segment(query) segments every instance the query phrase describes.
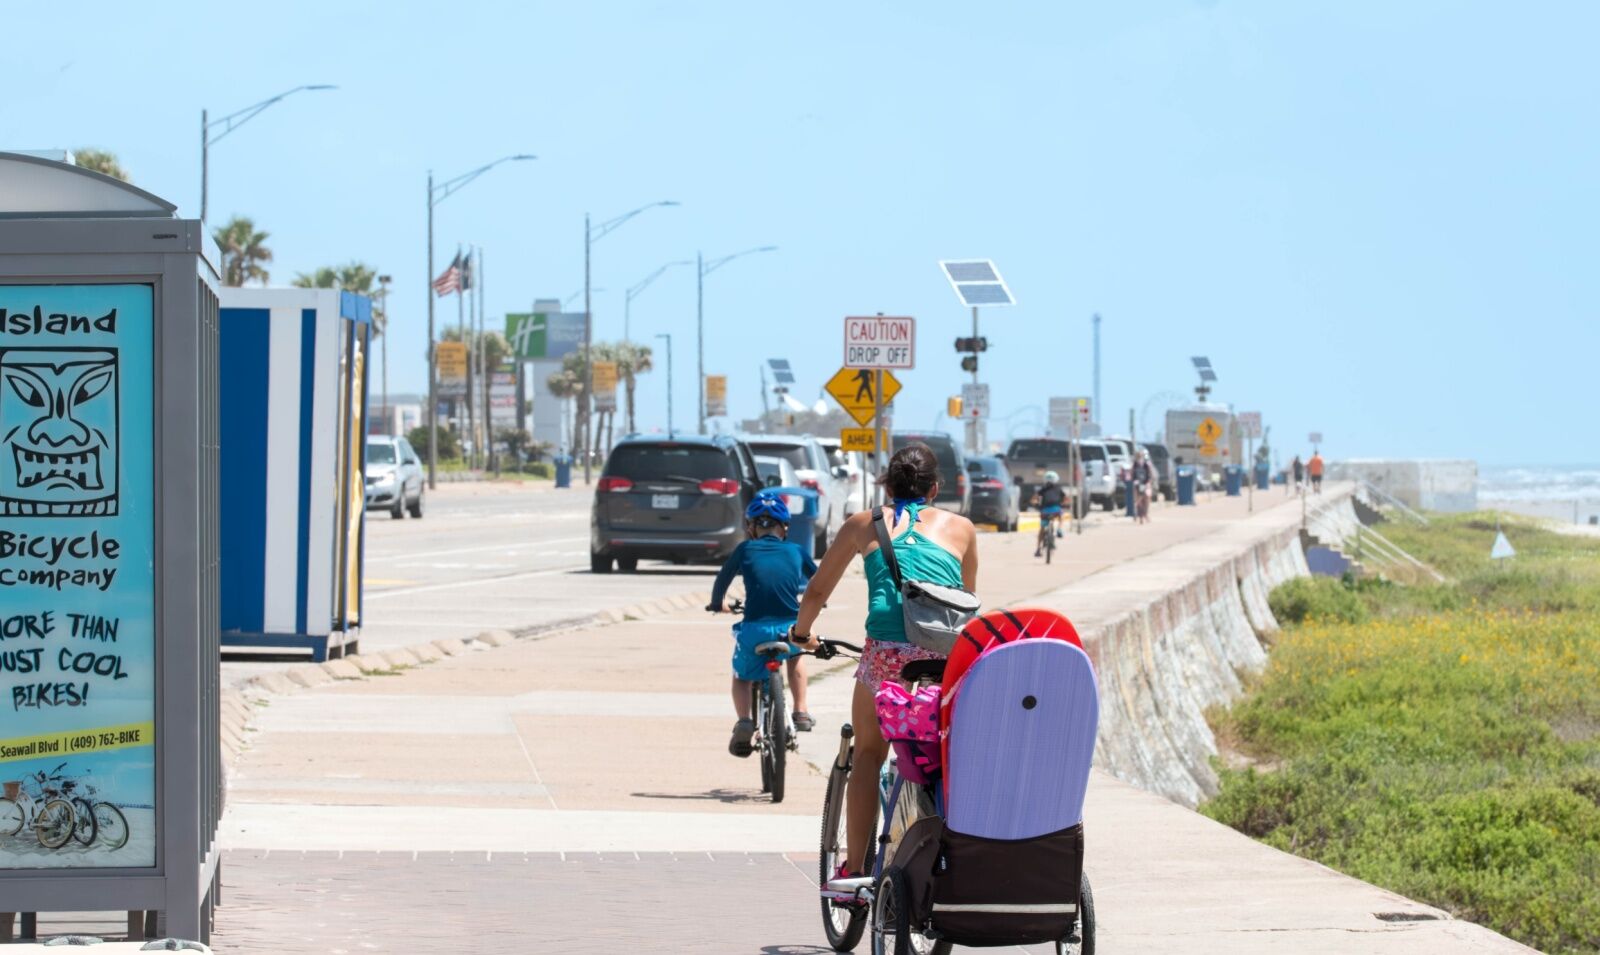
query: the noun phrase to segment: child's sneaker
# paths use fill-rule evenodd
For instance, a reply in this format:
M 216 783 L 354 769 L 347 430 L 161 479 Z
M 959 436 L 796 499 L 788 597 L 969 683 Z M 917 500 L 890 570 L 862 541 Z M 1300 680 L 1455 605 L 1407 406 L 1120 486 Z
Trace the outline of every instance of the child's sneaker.
M 744 758 L 749 757 L 753 750 L 751 742 L 756 727 L 753 719 L 741 719 L 736 722 L 729 745 L 729 753 L 737 757 Z
M 809 732 L 815 727 L 815 719 L 808 713 L 800 711 L 795 711 L 792 717 L 795 729 L 799 732 Z
M 831 899 L 833 906 L 843 908 L 865 907 L 867 902 L 858 896 L 852 899 Z M 832 881 L 861 878 L 861 874 L 848 872 L 845 866 L 841 864 L 837 868 Z

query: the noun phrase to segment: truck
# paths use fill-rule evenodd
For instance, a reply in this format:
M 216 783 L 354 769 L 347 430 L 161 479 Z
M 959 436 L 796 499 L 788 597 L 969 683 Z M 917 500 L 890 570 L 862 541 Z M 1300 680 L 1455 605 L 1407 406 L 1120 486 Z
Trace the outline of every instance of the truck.
M 1192 466 L 1197 468 L 1197 481 L 1215 486 L 1222 484 L 1223 470 L 1228 465 L 1248 466 L 1243 449 L 1243 435 L 1229 406 L 1211 403 L 1194 403 L 1187 406 L 1166 411 L 1165 443 L 1171 453 L 1173 466 Z

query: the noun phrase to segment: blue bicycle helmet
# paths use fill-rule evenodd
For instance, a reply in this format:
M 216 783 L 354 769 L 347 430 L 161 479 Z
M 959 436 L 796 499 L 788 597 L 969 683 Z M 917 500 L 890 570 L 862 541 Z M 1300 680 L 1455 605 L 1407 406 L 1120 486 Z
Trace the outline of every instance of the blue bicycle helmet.
M 790 523 L 791 515 L 783 496 L 769 491 L 764 491 L 757 494 L 745 511 L 746 521 L 754 521 L 763 517 L 768 517 L 784 524 Z

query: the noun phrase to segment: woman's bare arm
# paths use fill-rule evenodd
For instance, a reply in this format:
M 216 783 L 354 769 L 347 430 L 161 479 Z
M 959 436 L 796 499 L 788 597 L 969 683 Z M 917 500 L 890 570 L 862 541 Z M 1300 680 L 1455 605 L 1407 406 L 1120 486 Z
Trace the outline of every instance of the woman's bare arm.
M 963 584 L 964 589 L 973 593 L 977 593 L 978 563 L 978 545 L 976 529 L 969 520 L 963 519 L 964 527 L 964 548 L 961 559 Z
M 816 573 L 811 579 L 803 596 L 794 628 L 795 634 L 809 634 L 818 616 L 851 562 L 871 538 L 872 510 L 857 512 L 846 520 L 825 553 Z M 814 641 L 795 641 L 809 650 Z

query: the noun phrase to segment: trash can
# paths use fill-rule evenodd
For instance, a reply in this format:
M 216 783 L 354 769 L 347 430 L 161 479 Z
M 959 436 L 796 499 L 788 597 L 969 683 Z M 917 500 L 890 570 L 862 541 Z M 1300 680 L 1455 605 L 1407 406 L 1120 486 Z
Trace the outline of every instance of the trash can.
M 819 513 L 819 493 L 814 490 L 798 487 L 776 487 L 768 490 L 784 495 L 791 517 L 788 535 L 788 540 L 797 544 L 806 555 L 816 558 L 814 551 Z
M 1125 511 L 1125 515 L 1131 518 L 1136 517 L 1136 486 L 1134 481 L 1131 477 L 1124 482 L 1125 498 L 1126 504 Z
M 1176 485 L 1177 505 L 1195 506 L 1196 469 L 1191 466 L 1178 466 L 1176 470 Z
M 1227 496 L 1241 496 L 1243 483 L 1243 467 L 1236 465 L 1227 465 L 1224 470 L 1225 487 Z
M 573 458 L 569 455 L 561 454 L 554 457 L 555 483 L 555 488 L 570 488 L 571 484 Z
M 1255 470 L 1256 488 L 1260 490 L 1269 490 L 1270 470 L 1269 466 L 1265 461 L 1256 463 Z

